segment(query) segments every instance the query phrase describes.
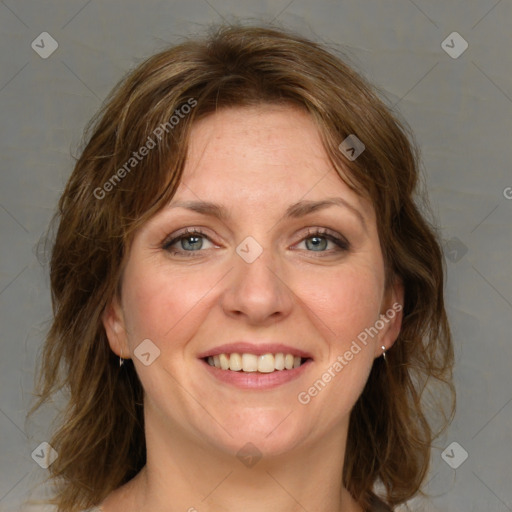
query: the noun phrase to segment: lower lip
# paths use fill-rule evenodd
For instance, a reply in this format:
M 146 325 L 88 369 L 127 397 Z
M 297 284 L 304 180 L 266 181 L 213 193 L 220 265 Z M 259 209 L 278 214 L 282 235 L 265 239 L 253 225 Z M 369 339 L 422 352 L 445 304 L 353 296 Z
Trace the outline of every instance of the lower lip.
M 248 389 L 265 390 L 274 388 L 300 377 L 307 369 L 312 362 L 310 358 L 299 367 L 289 370 L 279 370 L 269 373 L 249 372 L 225 370 L 212 366 L 202 359 L 201 361 L 212 376 L 221 381 L 243 389 Z

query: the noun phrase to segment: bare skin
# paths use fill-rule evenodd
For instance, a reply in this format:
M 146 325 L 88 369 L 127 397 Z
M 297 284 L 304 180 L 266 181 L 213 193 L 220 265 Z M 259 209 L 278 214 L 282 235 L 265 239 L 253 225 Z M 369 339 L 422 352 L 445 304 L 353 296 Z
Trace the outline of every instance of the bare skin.
M 131 482 L 111 493 L 102 504 L 103 512 L 207 512 L 316 511 L 363 512 L 341 483 L 350 411 L 362 392 L 374 360 L 393 344 L 400 330 L 402 312 L 396 312 L 355 354 L 346 356 L 357 336 L 403 300 L 403 287 L 398 283 L 387 289 L 373 206 L 346 186 L 328 160 L 315 124 L 307 114 L 293 107 L 262 106 L 223 110 L 196 123 L 193 129 L 183 180 L 170 206 L 183 201 L 208 201 L 225 206 L 227 216 L 221 219 L 182 207 L 165 208 L 143 226 L 135 236 L 123 277 L 122 296 L 111 303 L 103 317 L 111 349 L 125 358 L 131 357 L 145 391 L 144 408 L 146 427 L 147 464 Z M 220 345 L 244 339 L 256 345 L 267 342 L 280 343 L 311 353 L 311 360 L 298 377 L 269 389 L 245 389 L 216 377 L 200 355 Z M 289 206 L 300 201 L 318 201 L 337 197 L 341 202 L 298 217 L 283 217 Z M 161 354 L 147 367 L 134 354 L 135 348 L 148 338 Z M 261 255 L 250 263 L 235 250 L 249 236 L 262 248 Z M 250 466 L 236 455 L 248 442 L 252 455 L 262 457 Z M 329 368 L 331 377 L 319 391 L 308 391 Z M 338 245 L 328 234 L 349 243 Z M 184 236 L 170 245 L 163 242 Z M 344 365 L 332 366 L 342 357 Z

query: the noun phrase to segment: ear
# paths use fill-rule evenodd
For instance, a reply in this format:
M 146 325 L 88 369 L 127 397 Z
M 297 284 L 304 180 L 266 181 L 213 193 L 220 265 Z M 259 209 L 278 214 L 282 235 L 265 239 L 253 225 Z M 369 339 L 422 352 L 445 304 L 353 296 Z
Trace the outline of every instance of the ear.
M 102 315 L 102 322 L 104 326 L 110 347 L 114 353 L 123 358 L 127 359 L 130 353 L 127 341 L 126 330 L 123 312 L 118 298 L 116 295 L 105 309 Z
M 382 346 L 387 350 L 391 348 L 397 339 L 401 329 L 402 324 L 404 301 L 404 288 L 402 280 L 396 276 L 393 281 L 388 287 L 385 293 L 380 314 L 380 320 L 384 323 L 384 327 L 379 331 L 378 343 L 375 344 L 375 357 L 381 356 L 383 351 Z

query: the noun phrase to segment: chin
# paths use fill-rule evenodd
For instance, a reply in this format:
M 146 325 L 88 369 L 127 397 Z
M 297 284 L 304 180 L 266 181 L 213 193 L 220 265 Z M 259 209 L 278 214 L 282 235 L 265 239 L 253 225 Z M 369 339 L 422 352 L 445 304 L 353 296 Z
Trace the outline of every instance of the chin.
M 287 410 L 271 410 L 265 409 L 253 410 L 246 410 L 228 418 L 219 421 L 224 429 L 220 427 L 210 430 L 207 435 L 212 445 L 217 445 L 221 450 L 238 457 L 240 452 L 248 451 L 262 454 L 266 457 L 271 456 L 280 456 L 296 448 L 301 442 L 305 442 L 307 437 L 306 422 L 298 419 L 291 408 Z M 218 437 L 212 438 L 216 431 Z M 201 424 L 202 430 L 205 424 Z

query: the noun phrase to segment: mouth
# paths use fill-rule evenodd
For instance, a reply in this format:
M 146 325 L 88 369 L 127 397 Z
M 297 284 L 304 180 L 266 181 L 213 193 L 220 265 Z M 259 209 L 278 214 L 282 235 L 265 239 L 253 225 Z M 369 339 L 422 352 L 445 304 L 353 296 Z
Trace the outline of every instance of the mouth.
M 207 350 L 196 355 L 214 381 L 248 391 L 258 391 L 271 390 L 301 378 L 313 364 L 313 355 L 300 348 L 284 344 L 260 340 L 258 342 L 240 341 L 221 345 Z
M 202 358 L 207 364 L 221 370 L 230 372 L 253 373 L 262 373 L 266 374 L 280 372 L 285 372 L 296 369 L 312 360 L 311 358 L 284 352 L 259 354 L 247 353 L 222 353 L 211 356 L 207 356 Z

